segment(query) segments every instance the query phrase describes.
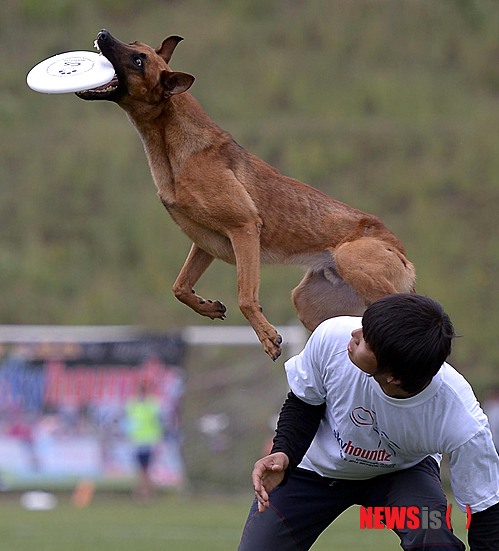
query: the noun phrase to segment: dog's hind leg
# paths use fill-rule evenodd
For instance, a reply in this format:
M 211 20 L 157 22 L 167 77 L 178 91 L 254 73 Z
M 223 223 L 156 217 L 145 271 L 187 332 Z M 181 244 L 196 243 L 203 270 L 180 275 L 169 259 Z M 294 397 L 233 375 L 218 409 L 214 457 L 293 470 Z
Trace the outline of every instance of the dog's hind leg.
M 383 240 L 369 237 L 363 237 L 352 241 L 343 243 L 333 252 L 338 272 L 343 279 L 354 288 L 360 298 L 365 302 L 366 306 L 378 299 L 386 295 L 398 293 L 410 293 L 415 291 L 415 272 L 414 267 L 400 250 L 392 244 Z
M 312 331 L 323 321 L 329 318 L 344 315 L 362 315 L 365 307 L 353 288 L 340 278 L 332 266 L 318 270 L 309 269 L 300 283 L 292 292 L 292 298 L 299 320 L 308 330 Z
M 195 244 L 193 244 L 186 260 L 182 268 L 173 285 L 173 291 L 177 299 L 191 308 L 200 315 L 206 316 L 212 319 L 225 319 L 226 309 L 225 305 L 219 301 L 206 300 L 200 296 L 196 294 L 193 287 L 215 258 Z

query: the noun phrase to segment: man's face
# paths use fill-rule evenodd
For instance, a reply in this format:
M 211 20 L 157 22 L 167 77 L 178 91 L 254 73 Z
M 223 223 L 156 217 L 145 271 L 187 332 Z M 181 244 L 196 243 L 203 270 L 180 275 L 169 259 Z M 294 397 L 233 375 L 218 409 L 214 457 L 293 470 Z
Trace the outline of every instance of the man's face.
M 348 345 L 348 355 L 352 363 L 364 372 L 372 376 L 377 372 L 377 361 L 373 352 L 363 338 L 363 331 L 361 327 L 352 331 L 351 335 L 351 339 Z

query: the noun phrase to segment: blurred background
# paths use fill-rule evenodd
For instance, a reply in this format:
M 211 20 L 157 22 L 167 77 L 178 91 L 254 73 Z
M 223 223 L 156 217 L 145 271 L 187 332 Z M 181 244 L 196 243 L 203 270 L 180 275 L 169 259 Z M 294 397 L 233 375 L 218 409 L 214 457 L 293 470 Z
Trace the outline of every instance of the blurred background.
M 191 91 L 213 119 L 242 145 L 286 174 L 313 185 L 340 201 L 379 215 L 403 242 L 418 272 L 417 290 L 440 301 L 453 319 L 458 335 L 451 362 L 471 381 L 480 400 L 489 400 L 499 383 L 499 278 L 499 4 L 492 0 L 228 0 L 109 0 L 77 2 L 73 0 L 3 0 L 1 8 L 0 121 L 0 325 L 132 326 L 164 336 L 183 334 L 191 325 L 209 328 L 246 324 L 237 307 L 235 269 L 217 261 L 196 286 L 204 297 L 223 300 L 229 311 L 225 323 L 204 320 L 175 300 L 170 288 L 191 246 L 158 201 L 139 137 L 122 111 L 112 103 L 82 102 L 74 94 L 46 95 L 31 91 L 24 80 L 29 70 L 42 59 L 69 50 L 91 50 L 98 31 L 105 27 L 124 42 L 141 41 L 157 47 L 170 33 L 185 37 L 172 58 L 171 67 L 197 77 Z M 271 323 L 289 327 L 282 358 L 273 364 L 256 343 L 234 346 L 186 343 L 180 363 L 182 387 L 179 420 L 182 437 L 182 488 L 191 492 L 237 493 L 250 487 L 251 466 L 267 447 L 286 388 L 282 365 L 297 344 L 288 337 L 297 323 L 289 294 L 301 277 L 301 269 L 291 267 L 263 267 L 260 300 Z M 4 366 L 13 344 L 4 343 Z

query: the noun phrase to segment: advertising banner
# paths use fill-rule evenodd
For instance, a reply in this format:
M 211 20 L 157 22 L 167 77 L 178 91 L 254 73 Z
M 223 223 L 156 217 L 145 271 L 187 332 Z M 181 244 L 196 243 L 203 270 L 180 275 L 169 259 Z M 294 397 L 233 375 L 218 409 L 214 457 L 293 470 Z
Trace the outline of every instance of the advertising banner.
M 147 386 L 157 402 L 162 432 L 154 451 L 152 472 L 155 483 L 176 488 L 184 483 L 184 467 L 182 459 L 179 414 L 184 387 L 184 373 L 182 366 L 184 343 L 178 335 L 145 335 L 137 331 L 116 329 L 112 334 L 98 328 L 87 328 L 85 332 L 31 327 L 24 332 L 21 328 L 12 339 L 0 330 L 0 472 L 0 486 L 9 487 L 20 483 L 70 480 L 88 478 L 95 480 L 127 480 L 135 476 L 134 443 L 130 437 L 130 422 L 127 405 L 138 396 L 141 388 Z

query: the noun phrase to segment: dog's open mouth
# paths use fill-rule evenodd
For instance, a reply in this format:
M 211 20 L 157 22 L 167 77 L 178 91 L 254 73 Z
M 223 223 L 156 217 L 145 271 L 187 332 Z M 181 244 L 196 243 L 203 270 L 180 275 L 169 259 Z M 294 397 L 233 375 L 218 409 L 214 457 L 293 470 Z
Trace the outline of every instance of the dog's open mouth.
M 77 96 L 78 95 L 82 97 L 86 95 L 94 95 L 96 96 L 101 95 L 105 96 L 113 93 L 117 91 L 119 87 L 119 81 L 116 74 L 110 82 L 98 87 L 90 89 L 77 92 Z
M 116 72 L 111 81 L 100 86 L 93 88 L 76 92 L 76 95 L 82 99 L 91 100 L 114 100 L 120 93 L 120 82 Z M 97 40 L 94 41 L 94 46 L 101 55 L 103 55 L 99 47 Z

